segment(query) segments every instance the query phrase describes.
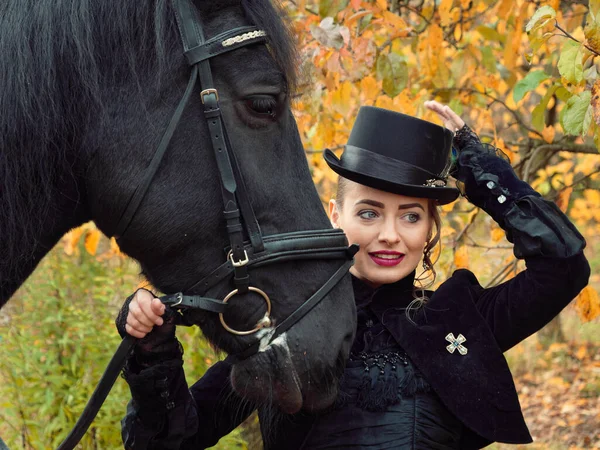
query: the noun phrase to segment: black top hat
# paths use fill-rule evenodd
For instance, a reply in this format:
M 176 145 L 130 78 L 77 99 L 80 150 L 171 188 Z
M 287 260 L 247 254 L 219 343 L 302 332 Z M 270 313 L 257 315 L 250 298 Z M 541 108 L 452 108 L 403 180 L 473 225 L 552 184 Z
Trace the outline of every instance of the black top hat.
M 450 162 L 453 134 L 445 128 L 424 120 L 392 111 L 374 107 L 361 107 L 342 156 L 338 158 L 329 148 L 325 150 L 324 157 L 330 168 L 343 177 L 358 183 L 381 190 L 412 197 L 437 199 L 440 204 L 446 204 L 455 200 L 460 193 L 456 188 L 446 187 Z

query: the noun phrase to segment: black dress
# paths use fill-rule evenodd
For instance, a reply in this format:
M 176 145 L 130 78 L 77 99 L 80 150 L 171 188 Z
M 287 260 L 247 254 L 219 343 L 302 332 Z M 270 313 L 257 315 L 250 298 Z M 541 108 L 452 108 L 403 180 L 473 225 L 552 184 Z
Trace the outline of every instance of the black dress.
M 449 412 L 405 352 L 398 344 L 387 329 L 370 310 L 368 306 L 375 291 L 357 279 L 353 277 L 354 292 L 357 305 L 357 335 L 341 383 L 341 390 L 337 405 L 329 412 L 318 417 L 305 440 L 303 449 L 349 449 L 353 448 L 384 449 L 425 449 L 450 450 L 459 448 L 463 427 L 462 423 Z M 404 310 L 413 299 L 412 290 L 414 274 L 393 285 L 398 308 Z

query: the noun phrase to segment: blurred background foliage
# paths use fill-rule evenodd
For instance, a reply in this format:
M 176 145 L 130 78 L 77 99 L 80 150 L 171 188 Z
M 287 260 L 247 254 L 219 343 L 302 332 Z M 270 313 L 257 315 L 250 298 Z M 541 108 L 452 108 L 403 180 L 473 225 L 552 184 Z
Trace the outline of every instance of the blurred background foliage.
M 598 298 L 600 258 L 600 87 L 597 58 L 600 54 L 600 0 L 322 0 L 283 0 L 301 51 L 303 80 L 294 101 L 294 109 L 314 180 L 325 202 L 334 195 L 336 178 L 321 159 L 324 147 L 341 153 L 360 105 L 375 105 L 437 121 L 422 105 L 431 98 L 451 105 L 482 138 L 505 151 L 519 175 L 570 216 L 588 240 L 586 253 L 592 265 L 591 285 L 549 326 L 507 353 L 526 419 L 536 442 L 529 449 L 600 448 L 600 303 Z M 113 321 L 124 299 L 141 284 L 136 264 L 120 254 L 117 244 L 103 237 L 91 223 L 67 234 L 0 314 L 0 435 L 11 448 L 55 448 L 73 424 L 119 341 Z M 508 280 L 525 267 L 515 259 L 502 231 L 487 216 L 462 199 L 443 208 L 445 219 L 437 267 L 439 284 L 457 268 L 470 267 L 485 285 L 492 285 Z M 81 446 L 86 449 L 121 448 L 119 425 L 128 397 L 126 384 L 120 379 Z M 195 328 L 177 330 L 185 348 L 187 380 L 196 380 L 218 357 Z M 260 439 L 254 417 L 217 445 L 220 449 L 260 448 Z M 492 448 L 515 448 L 498 444 Z

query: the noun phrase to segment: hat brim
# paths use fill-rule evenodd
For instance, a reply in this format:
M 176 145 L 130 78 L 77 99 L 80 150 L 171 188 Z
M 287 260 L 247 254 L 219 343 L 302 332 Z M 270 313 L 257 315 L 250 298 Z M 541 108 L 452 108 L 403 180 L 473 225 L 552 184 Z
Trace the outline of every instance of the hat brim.
M 345 168 L 339 158 L 329 149 L 324 150 L 324 158 L 329 167 L 335 172 L 341 176 L 354 182 L 387 192 L 418 198 L 429 198 L 437 200 L 440 205 L 448 204 L 456 200 L 460 193 L 457 188 L 445 187 L 434 187 L 404 184 L 391 179 L 387 179 L 385 176 L 377 177 Z

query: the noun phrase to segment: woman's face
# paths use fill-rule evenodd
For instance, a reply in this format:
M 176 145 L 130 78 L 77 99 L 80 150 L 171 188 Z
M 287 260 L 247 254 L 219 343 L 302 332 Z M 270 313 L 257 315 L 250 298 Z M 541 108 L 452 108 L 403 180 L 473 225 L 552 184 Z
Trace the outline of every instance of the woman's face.
M 349 242 L 360 245 L 360 250 L 355 257 L 355 265 L 349 270 L 353 275 L 374 287 L 395 282 L 407 276 L 417 267 L 423 255 L 423 251 L 432 226 L 432 220 L 427 199 L 407 197 L 378 190 L 346 180 L 347 186 L 344 193 L 343 205 L 340 209 L 335 201 L 331 200 L 329 206 L 330 217 L 333 225 L 344 230 Z

